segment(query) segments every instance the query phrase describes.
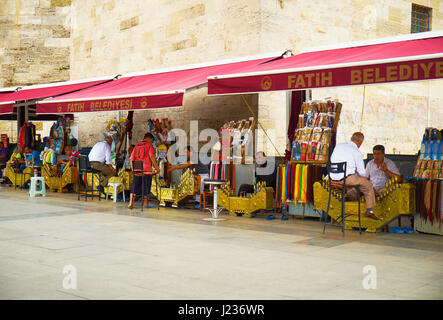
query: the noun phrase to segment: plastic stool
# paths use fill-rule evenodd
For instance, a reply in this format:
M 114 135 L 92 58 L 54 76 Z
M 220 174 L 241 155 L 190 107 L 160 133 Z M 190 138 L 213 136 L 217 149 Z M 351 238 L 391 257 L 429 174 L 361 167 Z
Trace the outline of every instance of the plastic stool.
M 45 183 L 44 177 L 31 177 L 30 184 L 30 188 L 29 193 L 30 197 L 34 197 L 38 194 L 39 194 L 44 197 L 46 196 L 46 192 Z M 37 182 L 41 182 L 39 183 L 41 184 L 39 189 L 37 189 Z
M 113 202 L 117 202 L 117 196 L 118 186 L 122 186 L 122 183 L 113 183 L 109 182 L 108 185 L 108 187 L 106 195 L 106 200 L 108 200 L 109 188 L 111 185 L 113 188 Z M 123 195 L 123 200 L 125 203 L 125 192 L 124 187 L 122 187 Z

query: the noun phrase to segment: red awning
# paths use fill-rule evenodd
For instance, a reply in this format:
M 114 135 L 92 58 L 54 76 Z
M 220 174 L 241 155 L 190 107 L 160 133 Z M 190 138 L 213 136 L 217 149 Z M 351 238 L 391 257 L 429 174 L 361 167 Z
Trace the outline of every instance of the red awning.
M 355 43 L 348 46 L 323 50 L 313 50 L 286 58 L 253 67 L 236 74 L 212 76 L 208 80 L 208 94 L 231 94 L 286 90 L 296 90 L 312 88 L 370 84 L 392 82 L 426 80 L 443 78 L 443 32 L 427 32 L 427 33 L 387 38 Z
M 18 101 L 22 101 L 38 99 L 49 97 L 53 97 L 58 95 L 76 91 L 110 81 L 113 78 L 105 78 L 97 80 L 83 80 L 62 82 L 40 85 L 29 86 L 17 91 L 4 93 L 3 91 L 0 95 L 0 114 L 13 113 L 13 104 Z
M 13 113 L 13 106 L 14 102 L 12 101 L 8 102 L 4 102 L 0 103 L 0 114 L 9 114 Z
M 103 111 L 132 110 L 183 106 L 183 95 L 186 90 L 206 83 L 209 75 L 233 73 L 269 61 L 279 57 L 274 55 L 263 58 L 234 62 L 230 61 L 212 63 L 211 65 L 181 67 L 180 69 L 155 71 L 148 74 L 130 74 L 108 83 L 95 87 L 54 98 L 42 100 L 37 103 L 37 113 L 62 113 Z

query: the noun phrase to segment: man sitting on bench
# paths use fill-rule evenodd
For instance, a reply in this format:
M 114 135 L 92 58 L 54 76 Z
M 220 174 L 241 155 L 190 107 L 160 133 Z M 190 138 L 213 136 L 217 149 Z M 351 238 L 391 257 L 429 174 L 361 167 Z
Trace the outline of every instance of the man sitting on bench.
M 365 216 L 377 220 L 379 219 L 374 214 L 372 209 L 375 204 L 375 195 L 373 186 L 366 176 L 366 173 L 364 165 L 363 156 L 359 149 L 364 140 L 364 135 L 360 132 L 355 132 L 352 136 L 350 141 L 336 145 L 330 159 L 330 163 L 339 163 L 346 162 L 346 186 L 352 187 L 353 186 L 358 186 L 365 198 L 366 204 L 366 209 Z M 343 184 L 345 178 L 343 174 L 331 173 L 330 175 L 333 183 L 338 184 Z
M 89 154 L 89 159 L 91 168 L 95 169 L 101 172 L 104 175 L 100 175 L 100 184 L 98 188 L 100 192 L 104 194 L 104 188 L 107 187 L 108 181 L 113 175 L 115 177 L 116 171 L 112 165 L 111 152 L 111 146 L 114 139 L 110 136 L 106 136 L 104 141 L 100 141 L 94 145 Z
M 393 161 L 385 157 L 385 149 L 383 145 L 377 145 L 373 147 L 373 155 L 374 159 L 368 162 L 366 166 L 366 175 L 369 179 L 373 186 L 375 190 L 375 194 L 378 195 L 384 193 L 386 190 L 385 185 L 387 181 L 391 178 L 397 177 L 398 182 L 402 182 L 402 177 L 397 167 Z

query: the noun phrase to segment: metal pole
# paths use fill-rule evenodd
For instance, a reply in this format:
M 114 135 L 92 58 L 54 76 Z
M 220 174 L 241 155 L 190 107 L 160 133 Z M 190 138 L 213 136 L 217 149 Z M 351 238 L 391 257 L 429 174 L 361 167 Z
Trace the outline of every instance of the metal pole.
M 430 121 L 431 105 L 430 97 L 431 95 L 431 83 L 432 82 L 428 81 L 428 91 L 427 108 L 427 127 L 430 127 Z
M 26 124 L 29 120 L 29 112 L 28 107 L 28 103 L 26 100 L 25 105 L 25 122 Z

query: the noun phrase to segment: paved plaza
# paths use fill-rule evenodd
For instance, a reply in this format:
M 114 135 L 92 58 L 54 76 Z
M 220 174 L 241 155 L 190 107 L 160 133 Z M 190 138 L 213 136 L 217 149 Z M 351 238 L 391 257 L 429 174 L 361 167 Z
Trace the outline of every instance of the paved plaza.
M 421 234 L 392 234 L 388 233 L 366 234 L 350 231 L 343 237 L 339 229 L 330 227 L 322 235 L 322 223 L 314 219 L 291 218 L 287 221 L 276 220 L 268 221 L 263 214 L 252 219 L 221 214 L 225 221 L 215 222 L 203 221 L 210 214 L 192 209 L 155 208 L 127 210 L 125 203 L 108 201 L 78 201 L 75 194 L 48 193 L 46 197 L 30 198 L 26 190 L 18 190 L 8 187 L 0 187 L 0 299 L 443 299 L 443 242 L 441 236 Z

